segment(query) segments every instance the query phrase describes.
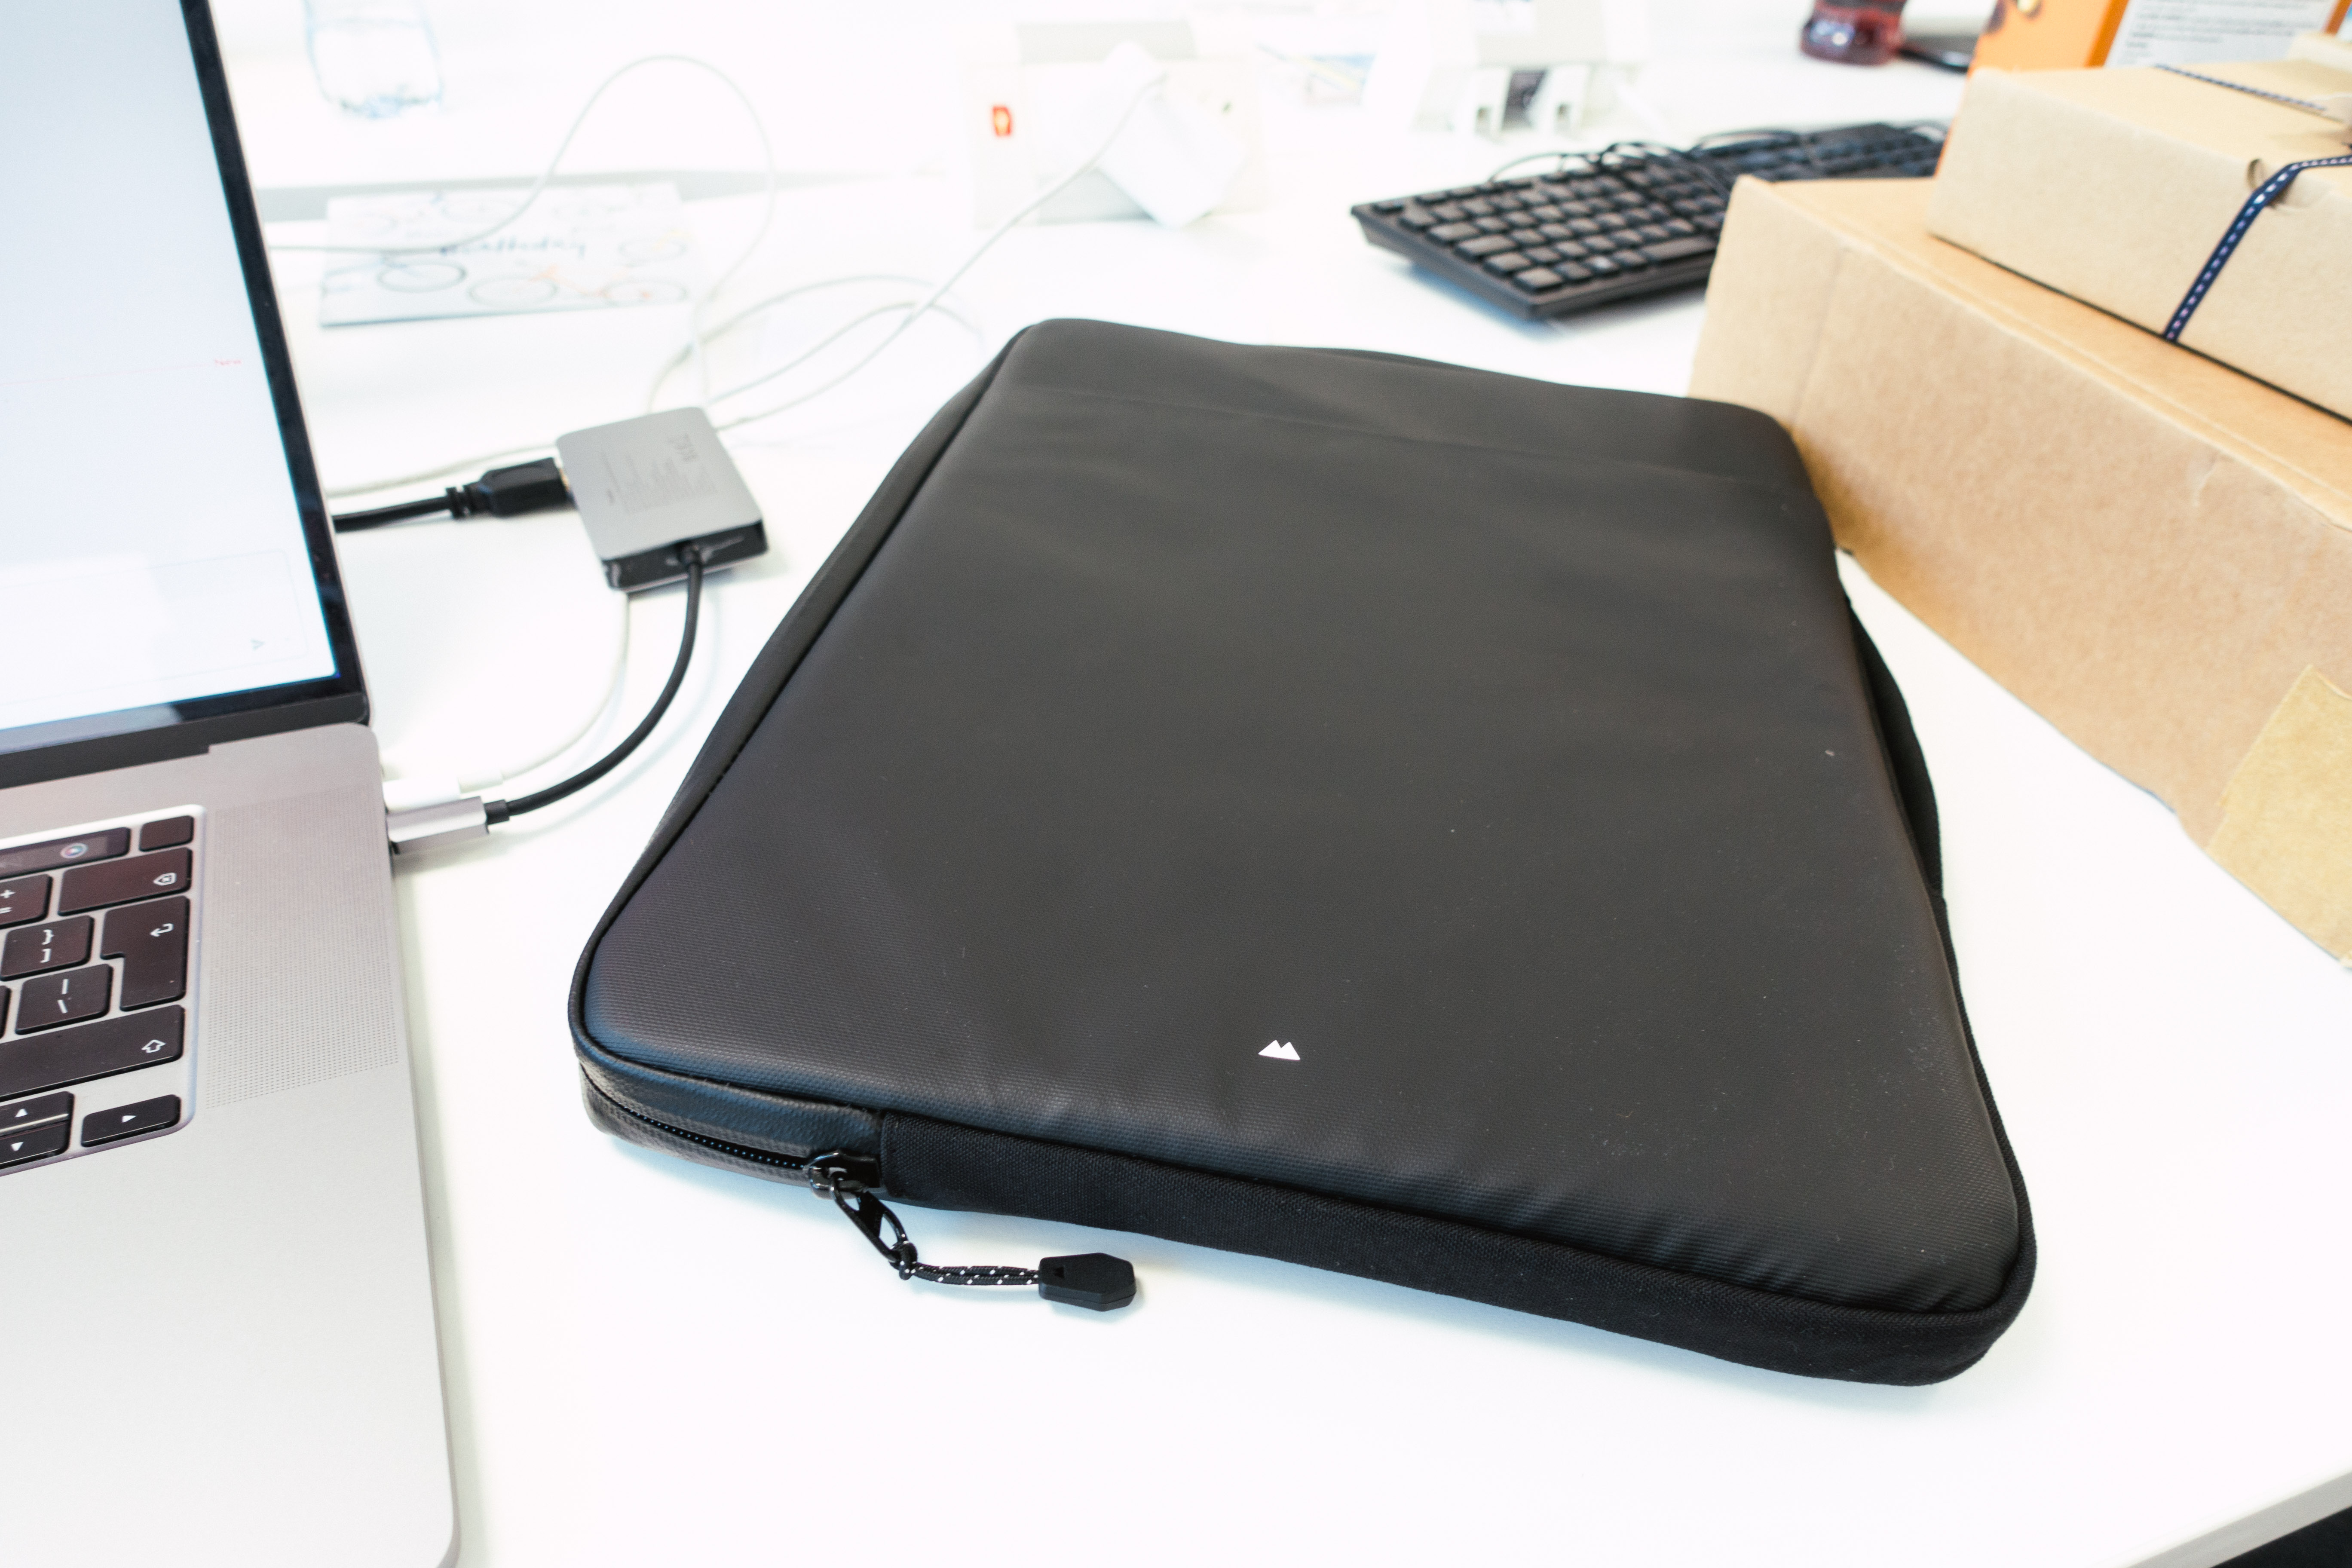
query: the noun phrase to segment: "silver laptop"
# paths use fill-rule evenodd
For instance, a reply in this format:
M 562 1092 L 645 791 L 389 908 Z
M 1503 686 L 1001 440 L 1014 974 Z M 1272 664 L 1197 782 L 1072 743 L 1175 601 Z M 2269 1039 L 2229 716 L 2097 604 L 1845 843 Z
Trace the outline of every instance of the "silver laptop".
M 8 1373 L 0 1418 L 0 1552 L 9 1563 L 434 1565 L 454 1555 L 454 1513 L 379 767 L 360 669 L 209 19 L 198 0 L 78 0 L 0 9 L 0 1337 Z

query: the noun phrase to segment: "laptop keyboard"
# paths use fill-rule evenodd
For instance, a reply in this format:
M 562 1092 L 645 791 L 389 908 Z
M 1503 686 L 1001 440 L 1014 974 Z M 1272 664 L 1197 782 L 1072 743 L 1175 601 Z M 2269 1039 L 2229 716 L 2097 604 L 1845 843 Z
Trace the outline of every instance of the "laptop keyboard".
M 1551 171 L 1358 205 L 1352 210 L 1366 237 L 1521 317 L 1549 318 L 1705 281 L 1712 266 L 1730 189 L 1742 174 L 1770 181 L 1864 177 L 1923 177 L 1933 174 L 1941 148 L 1940 132 L 1868 123 L 1809 132 L 1751 132 L 1710 139 L 1685 150 L 1638 143 L 1588 155 L 1562 154 Z
M 26 842 L 0 845 L 0 1175 L 173 1130 L 183 1123 L 188 1083 L 190 990 L 201 814 L 192 808 Z

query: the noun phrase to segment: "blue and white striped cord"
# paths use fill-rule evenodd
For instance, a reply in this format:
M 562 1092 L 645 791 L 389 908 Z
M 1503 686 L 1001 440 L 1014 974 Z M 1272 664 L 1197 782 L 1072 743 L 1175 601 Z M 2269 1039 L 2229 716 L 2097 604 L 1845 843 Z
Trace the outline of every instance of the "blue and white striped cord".
M 2161 335 L 2168 341 L 2178 342 L 2192 316 L 2258 215 L 2284 193 L 2301 173 L 2310 168 L 2352 165 L 2352 153 L 2327 158 L 2305 160 L 2284 166 L 2249 196 L 2200 272 Z M 2268 90 L 2171 65 L 2158 68 L 2190 79 L 2295 107 L 2333 121 L 2336 117 L 2322 103 Z
M 2280 197 L 2302 172 L 2314 168 L 2352 165 L 2352 153 L 2327 158 L 2306 160 L 2283 166 L 2250 195 L 2204 265 L 2162 333 L 2166 340 L 2178 342 L 2192 316 L 2260 212 Z
M 2279 93 L 2195 71 L 2175 65 L 2161 65 L 2158 68 L 2190 79 L 2293 106 L 2331 120 L 2336 118 L 2326 107 L 2317 101 Z

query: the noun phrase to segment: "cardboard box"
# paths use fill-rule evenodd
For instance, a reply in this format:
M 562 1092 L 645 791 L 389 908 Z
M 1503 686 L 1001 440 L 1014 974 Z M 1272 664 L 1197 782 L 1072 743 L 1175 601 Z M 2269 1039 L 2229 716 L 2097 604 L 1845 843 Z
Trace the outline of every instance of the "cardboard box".
M 2283 0 L 2250 5 L 2243 0 L 1998 0 L 1974 54 L 1974 64 L 2012 71 L 2277 58 L 2286 54 L 2292 38 L 2307 29 L 2334 33 L 2342 26 L 2350 0 Z
M 2194 840 L 2316 942 L 2352 962 L 2352 424 L 1930 237 L 1927 181 L 1829 182 L 1769 185 L 1746 179 L 1737 188 L 1711 284 L 1692 394 L 1756 406 L 1791 429 L 1843 546 L 1926 622 L 2095 755 L 2169 803 Z
M 2352 127 L 2294 107 L 2165 70 L 2114 69 L 2019 73 L 1979 71 L 1971 77 L 1939 167 L 1927 219 L 1932 233 L 2158 333 L 2164 330 L 2255 186 L 2287 163 L 2352 154 Z M 2352 165 L 2306 171 L 2253 221 L 2189 321 L 2179 342 L 2339 413 L 2352 413 Z M 2352 77 L 2305 60 L 2201 67 L 2209 74 L 2302 99 L 2352 98 Z

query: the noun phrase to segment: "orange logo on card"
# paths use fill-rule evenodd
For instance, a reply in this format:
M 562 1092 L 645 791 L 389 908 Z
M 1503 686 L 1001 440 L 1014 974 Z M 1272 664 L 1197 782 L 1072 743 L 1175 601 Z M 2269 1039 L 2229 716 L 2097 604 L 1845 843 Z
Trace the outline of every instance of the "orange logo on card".
M 991 112 L 991 121 L 994 135 L 1000 139 L 1012 136 L 1013 127 L 1013 113 L 1008 106 L 1000 104 L 992 107 Z

